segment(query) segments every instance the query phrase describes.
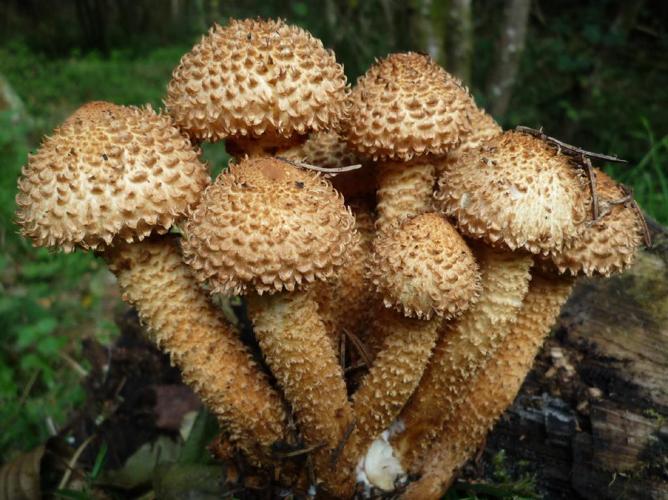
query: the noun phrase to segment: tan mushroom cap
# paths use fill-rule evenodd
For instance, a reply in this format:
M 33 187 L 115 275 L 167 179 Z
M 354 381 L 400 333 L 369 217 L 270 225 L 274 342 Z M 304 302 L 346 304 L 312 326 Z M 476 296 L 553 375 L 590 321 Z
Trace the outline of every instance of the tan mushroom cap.
M 288 138 L 294 135 L 324 130 L 337 125 L 343 114 L 346 91 L 346 79 L 341 65 L 336 62 L 333 52 L 324 48 L 322 42 L 301 28 L 286 24 L 281 20 L 232 20 L 224 28 L 216 24 L 180 61 L 168 86 L 166 105 L 177 123 L 193 137 L 203 140 L 214 141 L 236 136 L 258 137 L 264 134 L 271 134 Z
M 44 139 L 38 151 L 30 156 L 18 182 L 17 219 L 23 235 L 33 240 L 35 246 L 60 247 L 68 253 L 78 246 L 88 250 L 107 246 L 115 237 L 128 242 L 141 240 L 153 232 L 164 233 L 196 204 L 201 193 L 210 180 L 206 166 L 200 162 L 189 140 L 181 134 L 167 115 L 156 114 L 150 107 L 142 108 L 120 106 L 104 102 L 92 102 L 81 107 L 48 137 Z
M 455 150 L 449 152 L 443 160 L 435 164 L 437 172 L 437 176 L 440 176 L 444 170 L 455 165 L 462 154 L 479 148 L 483 143 L 492 138 L 503 133 L 502 127 L 495 121 L 493 117 L 486 113 L 483 109 L 479 108 L 472 102 L 469 111 L 469 115 L 471 122 L 471 132 Z
M 484 239 L 489 244 L 514 250 L 523 249 L 536 254 L 547 254 L 561 249 L 567 241 L 576 237 L 582 230 L 589 214 L 590 191 L 582 171 L 572 164 L 569 158 L 538 138 L 515 131 L 508 131 L 487 141 L 481 148 L 462 155 L 454 166 L 445 170 L 439 181 L 439 191 L 435 194 L 436 206 L 446 214 L 455 218 L 459 229 L 467 236 Z
M 363 163 L 361 159 L 350 149 L 344 139 L 335 130 L 321 133 L 315 134 L 302 144 L 282 152 L 280 156 L 295 161 L 304 161 L 313 165 L 329 169 L 340 168 Z M 368 165 L 364 165 L 360 168 L 352 171 L 340 173 L 331 178 L 332 185 L 343 194 L 346 200 L 351 200 L 357 198 L 366 198 L 374 195 L 376 190 L 376 171 Z
M 284 290 L 293 291 L 299 284 L 332 278 L 347 259 L 346 250 L 357 241 L 354 218 L 349 209 L 344 206 L 342 198 L 327 181 L 313 171 L 299 169 L 271 157 L 247 159 L 233 165 L 205 190 L 200 204 L 185 225 L 186 238 L 182 242 L 185 260 L 193 267 L 196 276 L 201 282 L 208 281 L 213 291 L 226 295 L 242 294 L 255 290 L 259 293 L 272 293 Z
M 427 213 L 404 221 L 400 226 L 396 225 L 374 240 L 374 255 L 369 267 L 369 275 L 377 292 L 383 299 L 386 307 L 393 307 L 407 316 L 429 319 L 434 315 L 449 318 L 464 312 L 478 295 L 481 287 L 479 268 L 471 251 L 457 231 L 441 216 L 434 213 Z
M 479 108 L 473 103 L 469 111 L 469 115 L 471 122 L 471 133 L 467 135 L 456 152 L 463 152 L 472 150 L 478 148 L 486 141 L 502 133 L 503 129 L 494 119 L 491 115 L 487 114 L 483 109 Z
M 429 154 L 442 155 L 457 147 L 470 130 L 468 111 L 471 105 L 471 97 L 461 83 L 450 75 L 427 55 L 409 52 L 391 55 L 377 62 L 359 79 L 350 96 L 350 114 L 347 126 L 347 140 L 352 149 L 364 156 L 377 160 L 393 159 L 407 161 L 414 157 Z
M 598 199 L 601 211 L 601 217 L 585 229 L 579 237 L 569 242 L 561 251 L 551 255 L 552 262 L 561 273 L 569 272 L 573 275 L 582 274 L 589 276 L 598 275 L 608 276 L 617 272 L 622 272 L 631 265 L 643 241 L 643 226 L 640 213 L 628 203 L 614 203 L 625 198 L 627 194 L 623 188 L 601 170 L 595 169 Z

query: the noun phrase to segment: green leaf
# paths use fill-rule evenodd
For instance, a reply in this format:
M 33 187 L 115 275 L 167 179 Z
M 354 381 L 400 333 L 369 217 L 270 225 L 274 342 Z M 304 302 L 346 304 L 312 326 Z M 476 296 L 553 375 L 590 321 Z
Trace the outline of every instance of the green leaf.
M 37 322 L 23 326 L 18 331 L 17 347 L 20 349 L 24 349 L 29 346 L 33 345 L 53 332 L 57 325 L 56 319 L 52 317 L 45 317 L 38 320 Z
M 207 451 L 207 445 L 215 436 L 219 431 L 217 419 L 206 409 L 202 409 L 199 413 L 185 443 L 178 460 L 178 463 L 185 464 L 198 464 L 207 463 L 210 457 Z
M 100 448 L 96 457 L 94 465 L 91 471 L 90 475 L 91 481 L 97 479 L 106 461 L 107 456 L 108 446 L 106 442 L 103 442 Z

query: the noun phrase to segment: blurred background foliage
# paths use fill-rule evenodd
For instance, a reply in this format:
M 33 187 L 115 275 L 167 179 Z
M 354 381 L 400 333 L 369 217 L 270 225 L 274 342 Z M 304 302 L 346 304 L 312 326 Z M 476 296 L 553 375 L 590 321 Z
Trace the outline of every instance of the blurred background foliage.
M 506 128 L 519 124 L 545 128 L 546 133 L 589 150 L 620 155 L 630 161 L 630 166 L 606 167 L 615 177 L 633 187 L 641 206 L 661 223 L 668 223 L 668 19 L 668 3 L 657 0 L 614 1 L 480 0 L 249 0 L 242 2 L 207 0 L 0 0 L 0 341 L 0 462 L 43 441 L 81 400 L 78 381 L 88 369 L 80 359 L 80 339 L 89 334 L 105 340 L 114 336 L 113 310 L 119 304 L 114 281 L 97 259 L 86 254 L 61 255 L 34 249 L 19 237 L 12 221 L 17 178 L 29 152 L 37 147 L 41 138 L 82 103 L 96 98 L 124 104 L 161 106 L 170 73 L 181 57 L 214 21 L 223 23 L 230 17 L 283 17 L 310 30 L 338 55 L 352 83 L 377 58 L 391 52 L 411 49 L 428 52 L 469 85 L 480 105 L 489 109 Z M 206 145 L 204 153 L 214 169 L 220 169 L 226 158 L 223 147 Z

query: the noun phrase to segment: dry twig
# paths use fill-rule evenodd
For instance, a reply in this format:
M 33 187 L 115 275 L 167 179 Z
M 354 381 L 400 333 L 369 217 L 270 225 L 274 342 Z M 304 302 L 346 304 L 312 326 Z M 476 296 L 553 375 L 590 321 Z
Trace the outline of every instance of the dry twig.
M 360 164 L 355 164 L 341 167 L 329 168 L 321 167 L 310 164 L 309 163 L 293 161 L 283 157 L 276 157 L 276 159 L 282 161 L 298 168 L 303 168 L 320 172 L 324 173 L 326 177 L 334 177 L 339 174 L 360 169 L 363 166 Z
M 372 360 L 366 349 L 366 347 L 362 341 L 356 335 L 344 328 L 343 331 L 346 336 L 351 340 L 358 353 L 362 359 L 366 366 L 370 367 L 372 363 Z

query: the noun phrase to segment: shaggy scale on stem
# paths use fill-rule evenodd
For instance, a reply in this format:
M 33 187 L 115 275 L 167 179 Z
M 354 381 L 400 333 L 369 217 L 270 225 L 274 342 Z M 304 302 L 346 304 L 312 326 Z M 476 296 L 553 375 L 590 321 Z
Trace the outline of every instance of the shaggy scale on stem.
M 273 462 L 271 449 L 285 439 L 285 415 L 281 398 L 270 386 L 265 376 L 253 361 L 247 348 L 206 297 L 183 260 L 176 238 L 164 237 L 139 243 L 118 245 L 103 253 L 111 269 L 116 274 L 124 300 L 135 306 L 152 340 L 169 355 L 173 363 L 181 370 L 184 380 L 218 418 L 234 444 L 256 465 L 267 465 Z

